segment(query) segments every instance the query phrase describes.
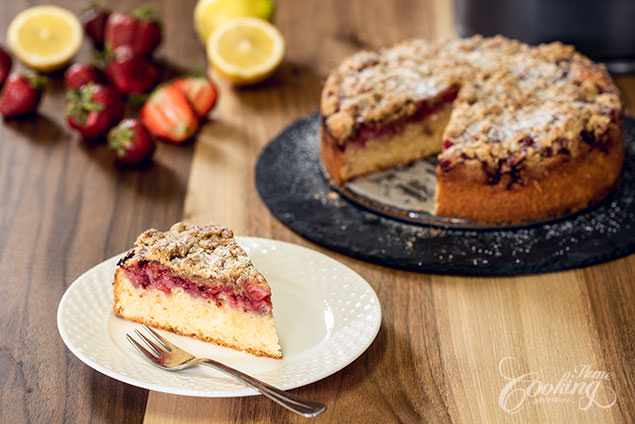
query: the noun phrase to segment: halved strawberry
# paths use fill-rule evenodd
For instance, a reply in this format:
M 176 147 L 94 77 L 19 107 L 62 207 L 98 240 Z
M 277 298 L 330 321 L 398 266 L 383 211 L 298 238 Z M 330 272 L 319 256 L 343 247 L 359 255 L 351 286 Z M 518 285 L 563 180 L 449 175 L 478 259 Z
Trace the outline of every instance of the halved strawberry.
M 206 116 L 216 104 L 218 93 L 216 86 L 211 81 L 204 77 L 186 77 L 184 78 L 176 79 L 173 84 L 181 90 L 186 96 L 192 105 L 198 117 L 202 118 Z
M 198 128 L 198 119 L 192 107 L 182 91 L 175 86 L 171 84 L 157 89 L 144 104 L 141 111 L 141 119 L 143 123 L 154 135 L 173 142 L 180 143 L 188 139 L 195 133 Z

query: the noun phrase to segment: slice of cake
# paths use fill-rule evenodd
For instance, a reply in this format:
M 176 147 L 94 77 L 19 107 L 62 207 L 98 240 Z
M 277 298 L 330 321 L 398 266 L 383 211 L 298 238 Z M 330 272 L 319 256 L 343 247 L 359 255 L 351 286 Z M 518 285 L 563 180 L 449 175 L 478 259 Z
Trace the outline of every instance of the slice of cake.
M 254 266 L 244 250 L 237 242 L 231 230 L 221 225 L 200 226 L 177 223 L 165 233 L 154 229 L 145 230 L 137 239 L 135 245 L 119 263 L 115 273 L 114 285 L 114 311 L 120 317 L 179 334 L 192 337 L 256 355 L 277 358 L 282 357 L 272 312 L 271 289 L 265 278 Z

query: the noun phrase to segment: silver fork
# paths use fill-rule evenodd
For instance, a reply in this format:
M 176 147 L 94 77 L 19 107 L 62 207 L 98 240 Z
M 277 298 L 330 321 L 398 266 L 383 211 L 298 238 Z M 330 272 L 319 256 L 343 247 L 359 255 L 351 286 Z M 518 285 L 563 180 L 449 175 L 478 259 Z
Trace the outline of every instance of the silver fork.
M 244 373 L 212 359 L 196 357 L 178 347 L 161 336 L 149 327 L 144 325 L 145 330 L 155 339 L 155 343 L 135 328 L 135 332 L 146 345 L 148 350 L 127 333 L 126 336 L 129 342 L 152 364 L 162 369 L 170 371 L 177 371 L 198 365 L 207 365 L 224 373 L 257 390 L 265 396 L 284 407 L 306 417 L 315 417 L 326 410 L 326 405 L 315 401 L 309 400 L 279 389 Z

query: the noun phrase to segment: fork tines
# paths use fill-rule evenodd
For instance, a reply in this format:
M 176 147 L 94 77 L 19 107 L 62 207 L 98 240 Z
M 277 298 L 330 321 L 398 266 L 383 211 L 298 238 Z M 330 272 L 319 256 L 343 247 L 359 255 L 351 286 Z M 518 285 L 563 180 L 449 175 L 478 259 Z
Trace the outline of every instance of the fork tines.
M 145 325 L 143 327 L 154 339 L 156 343 L 137 329 L 134 330 L 135 334 L 141 339 L 145 347 L 129 334 L 126 334 L 126 338 L 132 345 L 138 351 L 149 360 L 156 364 L 162 365 L 160 360 L 165 352 L 172 350 L 167 341 L 152 329 Z

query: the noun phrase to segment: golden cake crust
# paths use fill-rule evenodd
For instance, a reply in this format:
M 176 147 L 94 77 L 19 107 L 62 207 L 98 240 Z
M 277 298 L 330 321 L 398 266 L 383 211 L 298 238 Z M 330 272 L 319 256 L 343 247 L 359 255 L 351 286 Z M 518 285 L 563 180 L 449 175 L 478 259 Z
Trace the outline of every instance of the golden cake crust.
M 576 156 L 558 155 L 544 160 L 539 167 L 530 168 L 523 174 L 515 177 L 524 181 L 522 184 L 512 178 L 511 174 L 504 174 L 495 185 L 487 181 L 491 178 L 479 164 L 463 162 L 448 170 L 444 170 L 438 165 L 437 194 L 437 216 L 458 217 L 483 223 L 502 222 L 517 222 L 541 220 L 579 210 L 599 201 L 611 191 L 618 180 L 624 158 L 624 144 L 621 125 L 610 127 L 607 145 L 602 149 L 588 146 Z
M 155 261 L 169 268 L 175 273 L 190 277 L 200 277 L 200 281 L 204 284 L 204 280 L 234 282 L 241 290 L 249 282 L 263 288 L 270 289 L 263 275 L 258 272 L 242 247 L 237 243 L 231 230 L 221 225 L 211 224 L 207 226 L 179 223 L 173 225 L 168 231 L 164 232 L 154 229 L 148 229 L 138 236 L 133 249 L 123 261 L 129 263 L 140 260 Z

